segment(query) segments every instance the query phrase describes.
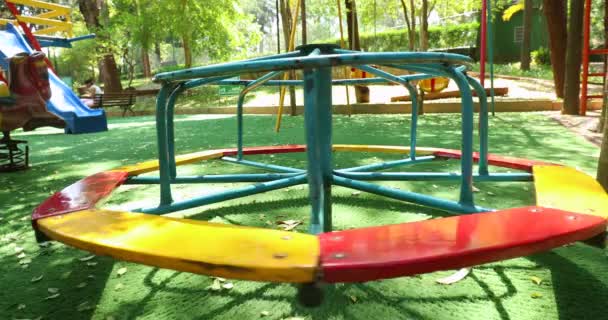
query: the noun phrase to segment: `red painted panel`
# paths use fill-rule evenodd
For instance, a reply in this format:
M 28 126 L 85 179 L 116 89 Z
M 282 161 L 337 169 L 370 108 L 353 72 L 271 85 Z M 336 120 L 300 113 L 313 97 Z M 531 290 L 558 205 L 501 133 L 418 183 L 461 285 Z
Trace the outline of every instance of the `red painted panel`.
M 488 157 L 488 163 L 492 165 L 531 172 L 532 172 L 532 166 L 537 165 L 556 165 L 551 163 L 540 161 L 526 159 L 513 157 L 508 157 L 489 154 Z M 461 150 L 453 150 L 445 149 L 440 151 L 435 152 L 434 155 L 438 157 L 460 159 L 461 157 Z M 475 151 L 473 155 L 475 163 L 479 161 L 479 153 Z
M 577 214 L 559 210 L 534 207 L 525 207 L 494 212 L 466 215 L 402 224 L 357 229 L 320 234 L 322 273 L 326 282 L 358 282 L 412 275 L 450 269 L 454 269 L 523 256 L 547 250 L 573 242 L 588 239 L 606 230 L 606 220 L 599 217 Z
M 306 145 L 281 145 L 279 146 L 267 146 L 249 147 L 243 148 L 243 154 L 248 155 L 270 154 L 285 153 L 306 152 Z M 232 156 L 237 154 L 237 148 L 231 148 L 229 149 L 223 149 L 224 155 L 227 156 Z
M 36 220 L 41 218 L 58 215 L 91 208 L 100 200 L 110 194 L 114 189 L 125 181 L 128 176 L 128 172 L 112 171 L 107 172 L 101 172 L 85 178 L 67 187 L 61 191 L 55 193 L 33 211 L 32 216 L 32 220 Z

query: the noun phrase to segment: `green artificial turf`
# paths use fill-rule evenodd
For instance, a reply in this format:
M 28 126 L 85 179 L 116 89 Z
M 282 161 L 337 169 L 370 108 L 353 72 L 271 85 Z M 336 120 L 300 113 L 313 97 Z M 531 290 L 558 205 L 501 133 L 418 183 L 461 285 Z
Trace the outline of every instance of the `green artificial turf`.
M 35 242 L 29 219 L 32 209 L 53 193 L 85 176 L 118 166 L 156 158 L 156 141 L 153 117 L 110 119 L 110 132 L 82 135 L 65 135 L 56 130 L 47 129 L 29 133 L 16 132 L 13 137 L 30 141 L 32 168 L 27 171 L 0 175 L 0 319 L 26 318 L 63 319 L 350 319 L 608 319 L 608 262 L 602 250 L 578 244 L 531 256 L 475 267 L 471 276 L 450 286 L 436 284 L 435 279 L 448 275 L 451 271 L 359 284 L 342 284 L 327 287 L 324 305 L 314 309 L 302 308 L 295 300 L 296 288 L 292 285 L 226 280 L 234 285 L 232 289 L 212 290 L 213 278 L 117 261 L 105 256 L 79 261 L 90 254 L 56 243 L 41 249 Z M 500 114 L 491 118 L 491 153 L 545 160 L 573 166 L 591 174 L 595 171 L 598 149 L 540 114 Z M 292 219 L 303 221 L 296 231 L 305 232 L 308 226 L 307 186 L 296 186 L 291 188 L 185 211 L 173 215 L 233 224 L 277 228 L 277 221 Z M 446 216 L 443 212 L 336 187 L 333 191 L 335 229 L 405 222 Z M 407 145 L 409 122 L 405 116 L 361 116 L 334 116 L 334 143 Z M 233 117 L 177 116 L 176 123 L 178 154 L 214 148 L 235 146 L 236 125 Z M 273 133 L 273 117 L 247 116 L 245 120 L 245 144 L 250 145 L 304 143 L 303 117 L 285 117 L 281 134 Z M 533 204 L 533 186 L 529 183 L 479 183 L 475 195 L 478 205 L 496 208 L 505 208 Z M 420 121 L 419 146 L 459 148 L 459 115 L 424 115 Z M 124 186 L 103 203 L 106 208 L 132 209 L 157 204 L 158 188 L 149 186 Z M 408 183 L 386 182 L 385 184 L 456 200 L 458 187 L 455 183 Z M 375 161 L 397 159 L 395 155 L 364 153 L 338 153 L 333 160 L 338 167 L 359 165 Z M 261 172 L 217 161 L 181 167 L 179 173 Z M 234 186 L 233 185 L 175 186 L 175 198 L 181 199 Z M 256 160 L 304 168 L 305 154 L 250 157 Z M 455 172 L 460 162 L 451 160 L 405 168 L 410 170 Z M 201 243 L 201 246 L 222 244 Z

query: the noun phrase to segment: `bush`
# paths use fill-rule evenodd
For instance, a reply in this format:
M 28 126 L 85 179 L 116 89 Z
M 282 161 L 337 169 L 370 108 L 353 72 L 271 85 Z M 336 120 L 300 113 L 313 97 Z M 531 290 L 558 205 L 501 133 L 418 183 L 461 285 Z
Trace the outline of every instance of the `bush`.
M 437 26 L 429 28 L 429 49 L 451 48 L 458 47 L 476 47 L 477 35 L 479 27 L 479 23 L 473 22 L 455 25 Z M 373 33 L 365 33 L 360 35 L 361 46 L 364 51 L 403 51 L 408 49 L 408 41 L 407 30 L 404 28 L 397 30 L 390 30 L 379 32 L 374 35 Z M 320 42 L 327 43 L 340 44 L 340 39 L 330 39 Z M 415 46 L 419 46 L 418 31 L 417 33 Z
M 550 65 L 550 53 L 548 49 L 544 47 L 540 47 L 539 49 L 531 52 L 532 61 L 536 64 L 539 65 Z

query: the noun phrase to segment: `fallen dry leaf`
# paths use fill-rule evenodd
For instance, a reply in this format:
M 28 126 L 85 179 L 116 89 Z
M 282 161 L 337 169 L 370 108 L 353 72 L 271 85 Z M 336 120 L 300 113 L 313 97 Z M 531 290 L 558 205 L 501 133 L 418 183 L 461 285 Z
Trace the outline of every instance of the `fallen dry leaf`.
M 352 303 L 357 303 L 358 299 L 357 297 L 353 295 L 349 295 L 349 299 L 350 299 Z
M 24 304 L 19 304 L 17 307 L 18 310 L 22 310 L 26 308 L 26 305 Z
M 37 277 L 33 277 L 31 280 L 32 284 L 33 283 L 37 282 L 43 279 L 43 275 L 41 275 Z
M 26 257 L 26 256 L 25 252 L 21 252 L 17 257 L 18 259 L 22 259 Z
M 465 278 L 469 275 L 472 269 L 470 268 L 462 268 L 453 274 L 449 276 L 442 278 L 436 280 L 436 282 L 440 284 L 449 285 L 457 282 L 460 281 Z
M 60 293 L 56 293 L 56 294 L 51 295 L 44 298 L 44 300 L 49 300 L 58 298 L 60 295 Z
M 81 258 L 80 258 L 77 260 L 84 262 L 91 260 L 96 257 L 94 256 L 96 255 L 91 255 Z
M 268 311 L 263 311 L 259 314 L 263 317 L 265 317 L 270 315 L 270 312 Z
M 530 280 L 537 285 L 540 285 L 542 283 L 542 279 L 538 277 L 534 276 L 533 276 L 529 278 L 531 279 Z
M 294 229 L 303 222 L 299 220 L 285 220 L 283 221 L 277 221 L 277 223 L 281 229 L 282 228 L 285 231 L 290 231 Z
M 531 298 L 536 299 L 541 298 L 542 296 L 542 294 L 535 292 L 531 294 Z
M 117 277 L 118 275 L 119 277 L 123 275 L 127 272 L 127 268 L 125 267 L 121 267 L 123 268 L 118 269 L 117 273 Z
M 87 286 L 87 282 L 83 282 L 79 283 L 76 287 L 77 288 L 83 288 Z
M 223 288 L 229 290 L 233 288 L 235 286 L 232 283 L 228 282 L 227 282 L 223 284 L 222 287 Z
M 86 265 L 90 267 L 93 267 L 97 265 L 97 262 L 87 262 L 87 263 Z
M 208 287 L 207 288 L 207 289 L 215 291 L 218 291 L 222 289 L 221 283 L 218 279 L 214 279 L 212 284 Z
M 85 301 L 83 302 L 77 306 L 77 311 L 81 312 L 91 310 L 93 309 L 93 306 L 87 301 Z
M 48 288 L 47 291 L 52 294 L 60 292 L 59 291 L 59 289 L 57 288 L 50 287 L 52 288 Z

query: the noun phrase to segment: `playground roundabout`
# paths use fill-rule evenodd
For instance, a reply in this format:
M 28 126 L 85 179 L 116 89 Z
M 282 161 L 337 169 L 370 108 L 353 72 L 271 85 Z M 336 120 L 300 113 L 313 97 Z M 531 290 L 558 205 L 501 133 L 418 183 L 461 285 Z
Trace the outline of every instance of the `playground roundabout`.
M 446 270 L 528 255 L 578 241 L 593 239 L 595 243 L 605 242 L 608 195 L 594 179 L 574 169 L 545 162 L 488 154 L 488 114 L 484 88 L 466 74 L 467 57 L 449 54 L 417 53 L 360 53 L 323 45 L 310 45 L 289 54 L 160 74 L 155 79 L 163 84 L 157 100 L 157 130 L 159 159 L 123 167 L 89 176 L 54 194 L 33 211 L 32 220 L 39 241 L 56 240 L 93 253 L 157 267 L 228 278 L 302 284 L 299 296 L 304 305 L 317 305 L 322 299 L 319 283 L 362 282 Z M 462 125 L 460 150 L 416 146 L 417 114 L 413 107 L 409 146 L 365 145 L 341 145 L 332 143 L 331 86 L 391 82 L 402 85 L 412 92 L 412 81 L 436 76 L 449 77 L 458 84 L 462 94 Z M 176 98 L 189 87 L 218 84 L 243 85 L 237 110 L 237 147 L 175 156 L 173 113 Z M 160 215 L 302 184 L 308 184 L 310 211 L 309 234 L 206 222 Z M 242 104 L 247 93 L 261 85 L 304 85 L 306 145 L 244 147 Z M 353 189 L 461 215 L 415 222 L 336 231 L 332 227 L 332 185 Z M 535 182 L 536 205 L 497 211 L 474 204 L 473 181 L 510 182 Z M 160 205 L 132 212 L 111 211 L 96 206 L 122 184 L 160 185 Z M 458 202 L 377 184 L 369 181 L 454 181 L 460 185 Z M 175 167 L 207 160 L 221 161 L 266 170 L 272 173 L 178 175 Z M 334 168 L 331 155 L 337 152 L 393 153 L 401 159 L 346 168 Z M 174 201 L 171 188 L 175 184 L 234 183 L 254 183 L 186 200 Z M 452 158 L 460 162 L 460 172 L 381 172 L 386 169 L 430 162 Z M 270 155 L 280 153 L 307 153 L 306 170 L 244 159 L 250 155 Z M 332 80 L 331 67 L 349 65 L 373 74 L 379 78 Z M 480 97 L 478 153 L 473 151 L 473 102 L 470 86 Z M 303 80 L 270 80 L 288 70 L 303 69 Z M 395 76 L 370 64 L 425 72 L 409 75 Z M 268 73 L 255 80 L 228 80 L 236 74 L 264 71 Z M 508 168 L 517 172 L 490 172 L 491 166 Z M 159 176 L 139 175 L 159 171 Z

